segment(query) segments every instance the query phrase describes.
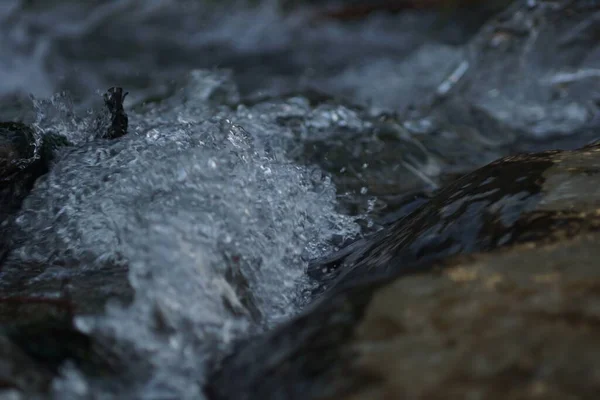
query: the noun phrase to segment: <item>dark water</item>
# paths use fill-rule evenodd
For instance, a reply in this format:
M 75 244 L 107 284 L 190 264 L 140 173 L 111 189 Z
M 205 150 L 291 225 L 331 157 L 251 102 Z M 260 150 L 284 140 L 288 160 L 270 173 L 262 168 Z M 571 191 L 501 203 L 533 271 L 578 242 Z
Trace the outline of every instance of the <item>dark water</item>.
M 377 14 L 352 22 L 316 18 L 316 7 L 297 6 L 281 11 L 272 0 L 251 7 L 240 2 L 141 0 L 107 1 L 8 1 L 0 4 L 0 118 L 33 122 L 39 136 L 54 131 L 65 135 L 76 145 L 60 152 L 50 174 L 39 181 L 16 220 L 20 242 L 0 275 L 3 290 L 18 282 L 24 293 L 54 293 L 61 278 L 70 278 L 79 297 L 76 282 L 85 282 L 99 298 L 125 290 L 112 272 L 125 269 L 136 295 L 131 305 L 109 302 L 104 315 L 77 318 L 79 329 L 129 349 L 128 378 L 109 382 L 91 378 L 69 363 L 52 385 L 55 398 L 123 398 L 168 399 L 201 398 L 206 359 L 238 337 L 267 328 L 299 311 L 293 305 L 307 284 L 305 270 L 309 260 L 332 251 L 340 244 L 377 227 L 379 217 L 396 210 L 395 218 L 427 200 L 427 194 L 455 176 L 510 152 L 556 146 L 571 147 L 593 140 L 600 52 L 588 43 L 569 42 L 569 31 L 593 35 L 593 28 L 576 19 L 559 23 L 533 15 L 513 15 L 497 24 L 511 25 L 505 35 L 498 25 L 481 27 L 490 11 L 432 13 L 413 11 L 395 15 Z M 100 92 L 116 84 L 129 91 L 130 134 L 113 142 L 92 141 L 94 118 L 100 106 Z M 39 266 L 28 273 L 23 283 L 22 265 Z M 156 315 L 161 314 L 167 332 L 156 327 Z M 88 276 L 100 277 L 89 284 Z
M 161 0 L 92 1 L 83 3 L 75 1 L 7 1 L 1 7 L 3 61 L 0 65 L 1 82 L 0 94 L 23 93 L 46 97 L 67 88 L 77 101 L 87 105 L 95 92 L 117 82 L 131 90 L 134 102 L 165 94 L 172 90 L 173 81 L 183 77 L 191 68 L 232 68 L 242 94 L 250 96 L 317 88 L 372 104 L 376 108 L 403 108 L 438 85 L 464 58 L 464 49 L 452 44 L 465 42 L 476 26 L 472 21 L 482 16 L 463 17 L 455 27 L 449 15 L 410 13 L 394 17 L 376 15 L 363 21 L 345 23 L 317 18 L 327 2 L 312 8 L 294 8 L 286 13 L 278 12 L 277 1 L 264 1 L 252 8 L 240 1 L 212 2 L 192 0 L 165 1 Z

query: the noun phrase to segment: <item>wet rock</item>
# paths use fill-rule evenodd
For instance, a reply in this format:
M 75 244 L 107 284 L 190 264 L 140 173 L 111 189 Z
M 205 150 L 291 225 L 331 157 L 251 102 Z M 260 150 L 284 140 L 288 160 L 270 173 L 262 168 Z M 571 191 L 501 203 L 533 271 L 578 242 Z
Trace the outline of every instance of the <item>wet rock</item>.
M 583 198 L 595 205 L 595 192 L 586 189 L 586 184 L 593 188 L 593 177 L 586 175 L 596 170 L 600 162 L 597 147 L 588 147 L 574 151 L 549 151 L 540 153 L 510 156 L 492 163 L 454 181 L 442 189 L 425 204 L 374 235 L 358 241 L 331 258 L 314 262 L 309 268 L 309 274 L 321 284 L 326 286 L 334 282 L 360 280 L 368 276 L 392 274 L 415 262 L 440 258 L 456 254 L 486 251 L 520 242 L 548 238 L 555 226 L 561 226 L 588 207 Z M 546 204 L 560 198 L 577 202 L 563 208 L 549 209 Z M 580 192 L 587 191 L 582 198 Z
M 69 284 L 72 288 L 70 292 L 70 305 L 76 315 L 88 315 L 103 312 L 107 300 L 112 298 L 117 299 L 126 304 L 133 298 L 133 292 L 128 279 L 128 265 L 123 262 L 106 262 L 102 269 L 96 270 L 88 270 L 83 273 L 75 273 L 80 265 L 69 265 L 67 271 L 72 272 Z M 0 293 L 3 298 L 35 299 L 39 297 L 53 297 L 60 293 L 65 284 L 64 276 L 67 273 L 59 274 L 60 270 L 57 266 L 41 263 L 17 263 L 8 256 L 2 268 L 2 273 L 0 283 Z M 21 321 L 30 321 L 30 315 L 22 311 L 17 302 L 8 302 L 0 316 L 0 324 Z
M 128 94 L 128 92 L 123 93 L 123 89 L 119 87 L 111 87 L 104 95 L 104 102 L 110 114 L 110 124 L 106 132 L 101 133 L 101 137 L 109 139 L 114 139 L 122 136 L 127 133 L 128 125 L 128 116 L 124 110 L 123 103 L 125 98 Z
M 67 359 L 76 363 L 87 372 L 96 375 L 112 372 L 116 365 L 111 365 L 117 358 L 96 342 L 89 336 L 76 329 L 70 316 L 56 316 L 51 314 L 45 316 L 41 319 L 25 324 L 13 324 L 4 329 L 7 333 L 8 339 L 39 365 L 44 367 L 56 374 L 61 366 Z
M 57 148 L 70 145 L 68 139 L 58 134 L 46 133 L 42 136 L 38 135 L 31 126 L 18 122 L 0 122 L 0 183 L 0 204 L 2 205 L 0 213 L 0 224 L 9 215 L 18 209 L 22 200 L 32 188 L 35 180 L 48 171 L 54 152 Z M 126 95 L 121 88 L 110 88 L 105 96 L 105 104 L 110 114 L 110 123 L 108 128 L 98 136 L 112 139 L 122 136 L 127 133 L 128 119 L 123 107 L 123 101 Z
M 9 338 L 4 335 L 0 335 L 0 395 L 6 395 L 8 392 L 13 391 L 29 395 L 36 393 L 44 392 L 47 389 L 52 377 L 52 372 L 43 366 L 39 365 L 13 343 Z
M 98 274 L 91 272 L 71 281 L 72 285 L 63 280 L 58 290 L 52 291 L 57 285 L 58 278 L 41 284 L 25 285 L 16 285 L 3 281 L 0 290 L 0 397 L 12 394 L 29 398 L 49 398 L 54 379 L 64 374 L 71 366 L 75 366 L 88 376 L 100 379 L 114 379 L 118 376 L 124 377 L 126 372 L 123 368 L 123 357 L 134 357 L 133 353 L 116 345 L 101 335 L 94 336 L 75 325 L 75 317 L 103 312 L 106 299 L 115 296 L 114 291 L 119 291 L 119 285 L 129 285 L 126 274 L 121 275 L 116 286 L 108 288 L 105 281 L 109 273 L 105 272 L 100 280 Z M 23 278 L 28 276 L 32 273 L 28 268 L 24 268 Z M 125 300 L 122 294 L 126 290 L 120 290 L 120 299 Z
M 8 250 L 7 240 L 10 235 L 7 219 L 19 209 L 23 200 L 32 189 L 37 179 L 48 172 L 57 149 L 72 145 L 67 138 L 59 134 L 51 132 L 38 133 L 30 126 L 20 122 L 0 122 L 0 236 L 0 262 Z M 128 119 L 123 107 L 123 101 L 127 93 L 123 94 L 122 88 L 110 88 L 104 98 L 110 120 L 106 129 L 102 129 L 98 137 L 112 139 L 117 138 L 127 133 Z
M 596 263 L 599 235 L 591 232 L 553 245 L 522 245 L 488 254 L 454 260 L 442 273 L 420 274 L 352 288 L 320 303 L 299 318 L 245 347 L 232 358 L 211 382 L 212 399 L 334 399 L 411 398 L 458 399 L 474 396 L 493 399 L 514 398 L 592 398 L 600 388 L 599 365 L 595 352 L 599 350 L 598 333 L 599 275 Z
M 99 340 L 77 329 L 74 324 L 74 315 L 81 313 L 65 285 L 60 296 L 45 296 L 40 293 L 35 296 L 18 296 L 13 293 L 0 292 L 0 352 L 2 361 L 0 365 L 0 392 L 6 390 L 29 396 L 46 394 L 49 389 L 52 379 L 59 374 L 65 362 L 71 362 L 92 376 L 106 376 L 116 372 L 120 367 L 119 356 Z
M 340 208 L 346 213 L 358 216 L 367 215 L 374 225 L 364 231 L 377 228 L 377 220 L 403 207 L 408 198 L 427 196 L 462 175 L 507 155 L 524 152 L 538 152 L 548 149 L 576 149 L 596 139 L 600 128 L 600 120 L 591 122 L 567 135 L 557 133 L 540 138 L 530 137 L 496 118 L 485 108 L 472 104 L 459 95 L 450 97 L 427 114 L 405 118 L 393 113 L 372 117 L 366 110 L 331 97 L 313 95 L 308 98 L 302 93 L 274 106 L 274 99 L 265 99 L 238 112 L 241 125 L 252 123 L 248 116 L 255 117 L 276 114 L 275 122 L 280 128 L 279 137 L 290 142 L 287 156 L 302 164 L 315 164 L 330 174 L 339 194 Z
M 78 330 L 74 325 L 67 300 L 47 298 L 16 298 L 0 298 L 0 318 L 2 322 L 0 332 L 0 395 L 7 395 L 12 392 L 26 396 L 46 396 L 53 378 L 61 372 L 61 368 L 67 361 L 73 363 L 91 376 L 104 377 L 116 373 L 120 368 L 119 356 L 100 341 Z M 18 309 L 28 317 L 20 316 L 9 322 L 7 317 Z
M 408 398 L 456 399 L 474 396 L 485 398 L 592 398 L 600 389 L 600 363 L 594 355 L 599 348 L 600 270 L 596 267 L 600 240 L 600 193 L 595 180 L 600 169 L 600 147 L 590 146 L 574 151 L 554 151 L 505 158 L 461 178 L 440 191 L 430 202 L 382 232 L 349 248 L 336 272 L 313 268 L 314 277 L 335 280 L 335 287 L 298 317 L 267 334 L 240 345 L 211 378 L 207 390 L 212 399 L 339 399 Z
M 21 202 L 32 187 L 36 179 L 47 171 L 47 167 L 40 158 L 37 151 L 36 137 L 32 128 L 22 123 L 5 122 L 0 124 L 0 202 L 2 206 L 0 212 L 0 224 L 19 207 Z

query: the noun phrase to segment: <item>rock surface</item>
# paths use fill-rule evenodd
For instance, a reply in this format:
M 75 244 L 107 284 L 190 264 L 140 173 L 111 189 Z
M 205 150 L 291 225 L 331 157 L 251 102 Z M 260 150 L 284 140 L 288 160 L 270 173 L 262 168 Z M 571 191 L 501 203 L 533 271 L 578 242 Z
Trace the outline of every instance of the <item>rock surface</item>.
M 596 194 L 593 188 L 593 176 L 598 167 L 596 147 L 588 147 L 571 152 L 552 151 L 506 157 L 462 177 L 440 190 L 429 202 L 372 236 L 358 241 L 329 259 L 314 263 L 309 270 L 309 274 L 322 283 L 335 279 L 349 281 L 389 273 L 415 262 L 452 255 L 491 250 L 497 247 L 532 240 L 548 239 L 554 227 L 563 225 L 566 219 L 574 218 L 568 214 L 586 211 L 582 206 L 586 206 L 580 192 L 585 192 L 585 201 L 594 203 Z M 581 203 L 569 204 L 576 199 Z
M 2 206 L 0 212 L 0 224 L 19 207 L 21 202 L 29 191 L 37 178 L 47 170 L 36 154 L 36 137 L 32 128 L 20 123 L 5 122 L 0 124 L 0 202 Z
M 600 389 L 600 362 L 597 357 L 600 297 L 600 271 L 597 266 L 600 237 L 600 192 L 597 188 L 597 175 L 600 171 L 600 148 L 591 146 L 579 150 L 508 157 L 460 179 L 426 205 L 390 228 L 371 245 L 362 243 L 351 254 L 361 254 L 343 269 L 362 272 L 358 284 L 349 273 L 337 282 L 338 286 L 297 318 L 266 335 L 241 345 L 209 382 L 208 391 L 213 399 L 335 399 L 408 398 L 447 399 L 480 398 L 594 398 Z M 504 214 L 489 215 L 489 231 L 482 228 L 467 210 L 480 201 L 486 210 L 503 210 Z M 409 248 L 424 239 L 447 248 L 421 247 L 434 253 L 428 257 L 403 256 L 402 248 Z M 488 253 L 450 254 L 488 249 Z M 457 238 L 444 232 L 462 233 Z M 482 185 L 484 174 L 489 181 Z

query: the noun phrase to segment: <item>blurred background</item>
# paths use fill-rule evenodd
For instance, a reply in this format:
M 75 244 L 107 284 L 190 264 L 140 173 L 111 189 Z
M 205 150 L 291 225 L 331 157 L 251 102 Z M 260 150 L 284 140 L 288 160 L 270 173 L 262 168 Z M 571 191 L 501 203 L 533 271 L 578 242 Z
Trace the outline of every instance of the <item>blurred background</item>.
M 300 131 L 294 118 L 279 118 L 278 122 L 302 136 L 301 148 L 292 152 L 301 163 L 314 162 L 334 175 L 342 193 L 368 187 L 372 194 L 382 195 L 439 187 L 441 168 L 448 178 L 475 168 L 504 154 L 555 147 L 568 148 L 580 146 L 595 138 L 589 127 L 596 127 L 600 92 L 600 50 L 594 1 L 549 2 L 533 0 L 380 0 L 313 1 L 307 0 L 119 0 L 112 1 L 34 0 L 6 0 L 0 6 L 0 120 L 34 121 L 39 114 L 30 97 L 45 98 L 65 90 L 73 113 L 101 105 L 99 93 L 114 84 L 129 90 L 128 107 L 136 107 L 161 102 L 180 91 L 221 91 L 220 102 L 236 106 L 300 96 L 317 105 L 332 99 L 380 120 L 392 119 L 394 123 L 377 126 L 366 134 L 339 124 L 324 137 Z M 216 75 L 198 80 L 197 70 L 221 71 Z M 398 168 L 407 169 L 411 178 L 393 178 Z M 225 72 L 228 85 L 215 77 Z M 367 164 L 374 175 L 359 171 Z M 409 154 L 402 163 L 398 161 L 398 154 Z
M 0 6 L 0 98 L 23 98 L 30 93 L 36 96 L 49 96 L 59 91 L 68 90 L 76 102 L 87 106 L 97 91 L 116 84 L 129 88 L 133 99 L 139 102 L 167 95 L 189 70 L 200 68 L 231 68 L 242 95 L 249 98 L 314 89 L 346 97 L 352 102 L 395 111 L 403 110 L 411 104 L 425 102 L 432 86 L 438 85 L 465 57 L 465 44 L 491 16 L 506 7 L 508 0 L 481 1 L 467 0 L 389 0 L 385 1 L 233 0 L 116 0 L 112 1 L 34 0 L 6 0 Z

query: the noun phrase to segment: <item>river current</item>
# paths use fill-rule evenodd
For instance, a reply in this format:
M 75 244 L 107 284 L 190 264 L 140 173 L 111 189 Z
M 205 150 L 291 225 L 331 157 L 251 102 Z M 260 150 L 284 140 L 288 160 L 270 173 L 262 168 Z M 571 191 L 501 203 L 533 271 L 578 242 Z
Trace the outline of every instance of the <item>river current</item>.
M 471 67 L 468 40 L 479 27 L 478 23 L 454 24 L 435 14 L 411 12 L 393 16 L 379 14 L 353 22 L 315 20 L 313 7 L 282 12 L 273 0 L 254 5 L 185 0 L 59 1 L 6 0 L 0 6 L 0 120 L 21 120 L 33 124 L 40 137 L 50 132 L 64 134 L 74 145 L 59 151 L 50 173 L 39 180 L 15 221 L 22 239 L 11 255 L 11 265 L 46 265 L 23 285 L 39 288 L 59 277 L 75 282 L 94 275 L 94 289 L 118 295 L 124 292 L 118 271 L 125 271 L 135 294 L 130 302 L 109 301 L 103 314 L 76 317 L 77 328 L 120 352 L 128 373 L 112 381 L 88 376 L 71 363 L 64 364 L 51 389 L 58 399 L 121 398 L 160 399 L 201 399 L 207 361 L 236 340 L 260 332 L 297 313 L 310 283 L 304 274 L 309 260 L 328 254 L 374 225 L 371 214 L 387 206 L 375 192 L 389 194 L 388 186 L 410 193 L 437 189 L 441 173 L 466 170 L 496 158 L 514 137 L 451 136 L 427 137 L 437 120 L 411 115 L 416 106 L 429 106 Z M 129 134 L 115 141 L 93 141 L 96 117 L 102 109 L 100 93 L 115 84 L 131 92 L 125 103 L 129 116 Z M 585 108 L 570 103 L 569 107 L 555 106 L 560 114 L 551 129 L 560 133 L 581 125 L 588 118 Z M 511 120 L 513 105 L 497 96 L 481 106 L 495 109 L 500 119 Z M 402 127 L 381 124 L 380 113 L 405 114 L 408 122 Z M 372 156 L 384 152 L 391 134 L 394 163 Z M 394 177 L 380 186 L 370 184 L 370 174 Z M 0 281 L 10 282 L 15 271 L 7 268 L 0 273 Z M 532 131 L 543 138 L 549 128 L 540 122 Z M 337 96 L 336 100 L 318 98 L 316 91 Z M 522 109 L 522 119 L 530 121 L 529 109 Z M 451 153 L 461 139 L 466 147 Z

